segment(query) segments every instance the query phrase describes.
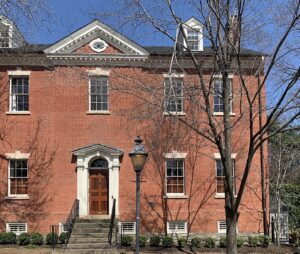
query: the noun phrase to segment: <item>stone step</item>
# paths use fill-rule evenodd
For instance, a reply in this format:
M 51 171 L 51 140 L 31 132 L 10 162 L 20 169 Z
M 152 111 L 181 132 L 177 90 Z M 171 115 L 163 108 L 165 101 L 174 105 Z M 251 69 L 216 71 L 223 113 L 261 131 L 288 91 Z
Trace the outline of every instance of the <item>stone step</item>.
M 84 233 L 107 233 L 108 235 L 109 231 L 109 228 L 75 228 L 72 230 L 72 234 L 75 233 L 73 234 Z
M 110 226 L 110 224 L 108 223 L 100 223 L 96 222 L 98 223 L 75 223 L 74 228 L 109 228 Z
M 70 238 L 69 243 L 69 244 L 74 243 L 108 243 L 108 237 L 106 236 L 104 237 L 93 238 L 91 237 L 87 238 L 77 237 Z
M 67 246 L 68 249 L 106 249 L 110 248 L 110 247 L 109 243 L 69 243 Z
M 70 239 L 75 238 L 97 238 L 108 237 L 108 233 L 101 232 L 93 233 L 84 233 L 72 232 Z
M 74 222 L 77 223 L 105 223 L 110 224 L 111 220 L 109 219 L 78 219 Z

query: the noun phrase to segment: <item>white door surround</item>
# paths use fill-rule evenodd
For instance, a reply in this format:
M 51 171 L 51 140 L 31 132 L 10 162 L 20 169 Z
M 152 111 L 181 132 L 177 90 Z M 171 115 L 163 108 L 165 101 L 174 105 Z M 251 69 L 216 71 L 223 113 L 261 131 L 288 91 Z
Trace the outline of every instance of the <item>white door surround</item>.
M 78 149 L 73 151 L 72 154 L 77 157 L 76 165 L 77 171 L 77 198 L 79 201 L 79 217 L 81 217 L 89 215 L 89 167 L 91 162 L 97 158 L 101 157 L 105 158 L 108 162 L 109 178 L 109 186 L 108 203 L 109 215 L 111 215 L 113 202 L 113 199 L 116 199 L 116 215 L 119 215 L 119 178 L 120 162 L 120 158 L 123 154 L 122 150 L 110 147 L 105 145 L 100 144 L 97 144 Z

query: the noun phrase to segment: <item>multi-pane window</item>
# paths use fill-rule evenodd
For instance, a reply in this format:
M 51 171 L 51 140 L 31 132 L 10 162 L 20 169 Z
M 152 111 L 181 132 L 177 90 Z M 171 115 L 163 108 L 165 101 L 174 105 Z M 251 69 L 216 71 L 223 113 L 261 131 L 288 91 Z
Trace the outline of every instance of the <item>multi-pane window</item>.
M 185 221 L 168 221 L 167 225 L 168 225 L 167 229 L 168 233 L 187 233 L 187 222 Z
M 120 230 L 121 234 L 135 234 L 135 222 L 120 222 L 119 225 L 120 228 L 118 229 Z
M 221 159 L 217 159 L 216 162 L 216 171 L 217 187 L 216 192 L 219 193 L 225 193 L 225 174 L 223 165 Z M 233 168 L 232 172 L 233 180 L 233 188 L 235 194 L 235 164 L 234 160 L 232 160 L 232 164 Z
M 165 81 L 165 108 L 167 112 L 183 112 L 183 79 L 179 78 L 166 78 Z
M 16 234 L 16 235 L 20 235 L 22 233 L 26 233 L 27 231 L 27 223 L 7 223 L 6 226 L 6 232 L 12 232 Z
M 220 233 L 224 234 L 225 233 L 226 235 L 227 224 L 226 226 L 226 221 L 225 220 L 223 221 L 218 221 L 218 233 Z
M 214 90 L 213 105 L 214 103 L 214 112 L 224 112 L 223 94 L 223 84 L 221 80 L 215 80 L 213 84 Z M 232 86 L 230 82 L 230 113 L 232 110 Z
M 187 36 L 188 44 L 191 50 L 195 51 L 199 50 L 199 32 L 197 30 L 190 28 L 188 29 L 187 30 Z
M 10 110 L 13 111 L 28 111 L 29 109 L 29 78 L 27 77 L 11 77 L 10 80 L 11 84 L 10 91 Z
M 166 162 L 166 193 L 169 194 L 184 194 L 184 160 L 182 159 L 168 159 Z
M 8 26 L 4 24 L 0 24 L 0 48 L 9 48 L 9 39 L 10 41 L 9 34 L 9 26 Z
M 91 77 L 90 80 L 90 109 L 91 111 L 95 111 L 108 110 L 108 81 L 107 77 L 103 77 L 98 76 L 100 77 Z
M 9 163 L 9 195 L 27 195 L 28 193 L 28 164 L 27 160 L 10 160 Z

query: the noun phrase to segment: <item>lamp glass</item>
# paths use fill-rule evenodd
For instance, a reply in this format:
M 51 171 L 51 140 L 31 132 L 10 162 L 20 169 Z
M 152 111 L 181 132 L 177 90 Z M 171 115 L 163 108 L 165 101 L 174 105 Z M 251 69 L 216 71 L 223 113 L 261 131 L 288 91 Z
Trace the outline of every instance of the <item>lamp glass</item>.
M 133 154 L 131 157 L 131 158 L 134 168 L 135 171 L 141 171 L 143 168 L 146 161 L 146 159 L 147 155 L 145 154 Z

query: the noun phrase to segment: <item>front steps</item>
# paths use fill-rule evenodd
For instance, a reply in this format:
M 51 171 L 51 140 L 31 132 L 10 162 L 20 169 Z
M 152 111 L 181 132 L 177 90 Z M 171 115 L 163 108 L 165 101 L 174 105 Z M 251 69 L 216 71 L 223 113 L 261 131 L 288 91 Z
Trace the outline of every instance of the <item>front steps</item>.
M 65 253 L 84 254 L 104 254 L 120 253 L 116 249 L 112 249 L 108 242 L 108 238 L 110 225 L 110 219 L 102 219 L 93 217 L 91 218 L 83 218 L 76 220 L 67 247 L 64 251 Z M 114 226 L 112 238 L 114 244 L 115 241 L 116 229 Z

